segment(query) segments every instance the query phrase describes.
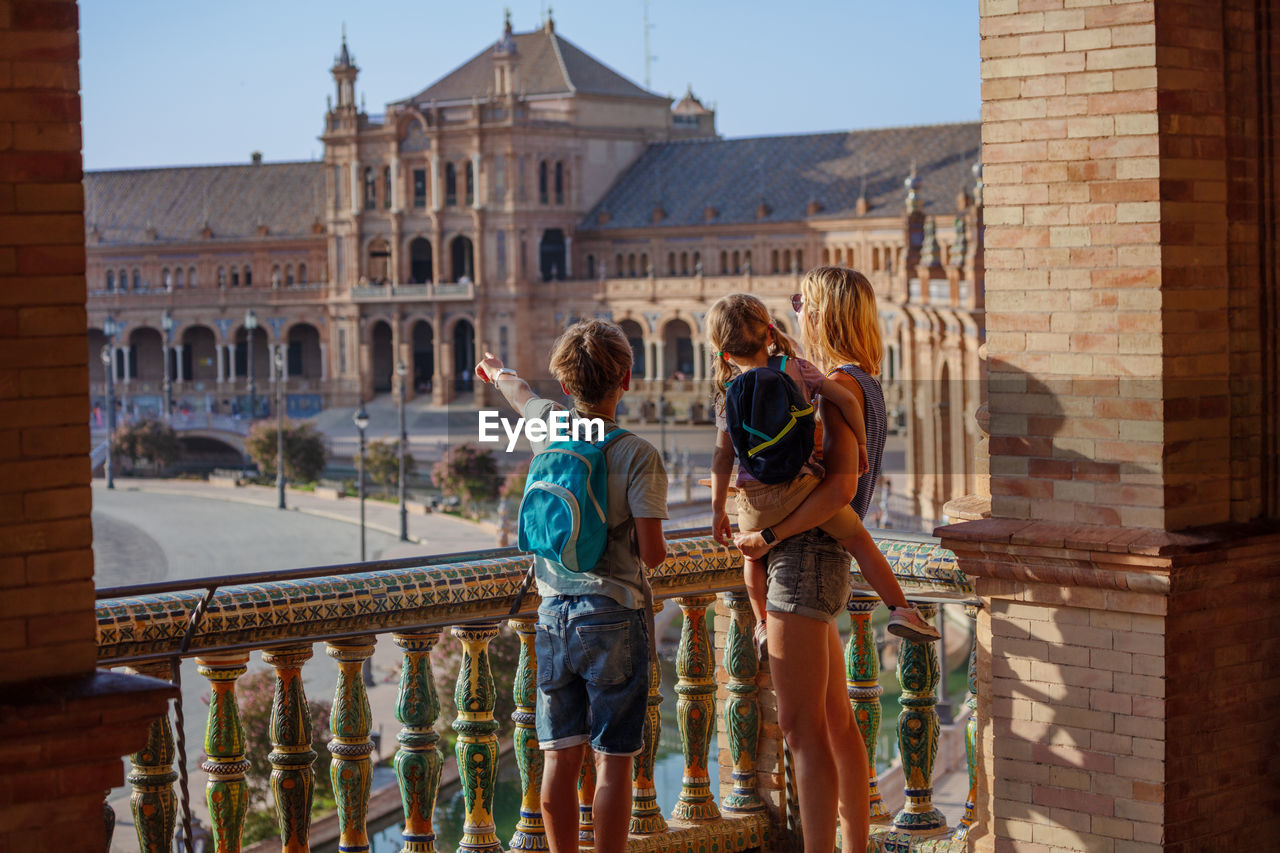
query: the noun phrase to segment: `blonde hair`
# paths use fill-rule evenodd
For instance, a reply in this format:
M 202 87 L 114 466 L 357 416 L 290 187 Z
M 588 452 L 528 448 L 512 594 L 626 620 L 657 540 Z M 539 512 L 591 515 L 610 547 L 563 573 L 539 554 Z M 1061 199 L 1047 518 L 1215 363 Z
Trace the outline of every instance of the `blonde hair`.
M 617 325 L 601 320 L 588 320 L 576 323 L 565 330 L 554 343 L 550 364 L 551 373 L 577 402 L 588 405 L 598 404 L 623 383 L 630 374 L 633 357 L 630 345 L 622 330 Z
M 775 327 L 766 307 L 760 299 L 750 294 L 736 293 L 720 298 L 710 308 L 705 319 L 708 338 L 714 351 L 713 379 L 716 399 L 723 397 L 725 387 L 738 371 L 724 356 L 729 355 L 742 358 L 753 356 L 770 343 L 769 355 L 796 356 L 796 349 L 791 339 Z
M 872 376 L 879 375 L 883 353 L 883 341 L 880 329 L 875 293 L 870 283 L 862 273 L 846 268 L 831 266 L 821 266 L 808 271 L 802 280 L 803 315 L 800 319 L 800 333 L 809 357 L 827 373 L 846 364 L 855 364 Z

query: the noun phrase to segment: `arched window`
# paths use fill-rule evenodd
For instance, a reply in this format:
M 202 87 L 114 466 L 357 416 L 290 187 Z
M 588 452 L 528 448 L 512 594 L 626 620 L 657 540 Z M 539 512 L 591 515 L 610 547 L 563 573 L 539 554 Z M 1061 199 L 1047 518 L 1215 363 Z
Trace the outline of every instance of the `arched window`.
M 115 285 L 115 274 L 113 270 L 106 270 L 106 290 L 110 292 L 114 291 Z
M 168 267 L 162 268 L 162 285 L 166 291 L 172 290 L 173 283 L 171 271 Z
M 298 267 L 298 282 L 301 286 L 307 284 L 307 268 L 305 263 L 300 263 Z
M 548 187 L 548 165 L 546 161 L 541 161 L 539 164 L 538 176 L 539 198 L 539 203 L 544 204 L 549 204 Z
M 376 209 L 376 184 L 373 167 L 366 167 L 363 172 L 364 204 L 364 209 L 368 211 Z
M 281 269 L 280 265 L 276 264 L 272 266 L 271 285 L 274 288 L 279 288 L 283 282 Z
M 237 289 L 240 285 L 240 277 L 239 268 L 232 266 L 230 272 L 230 286 Z
M 720 255 L 720 272 L 722 275 L 729 274 L 730 270 L 728 264 L 728 254 L 726 250 L 721 250 Z
M 594 254 L 586 254 L 586 274 L 588 279 L 594 279 L 596 274 L 596 260 Z
M 555 205 L 564 205 L 565 173 L 563 162 L 557 162 L 555 166 L 554 183 Z
M 833 256 L 835 266 L 843 266 L 843 252 L 841 248 L 835 248 Z M 824 255 L 826 251 L 824 248 Z
M 748 249 L 744 254 L 744 266 L 747 271 L 750 272 L 752 268 L 751 252 Z
M 473 205 L 475 201 L 475 181 L 474 166 L 472 161 L 468 161 L 465 166 L 465 205 Z
M 700 252 L 694 252 L 693 257 L 693 271 L 696 275 L 701 273 L 701 259 Z
M 873 272 L 878 272 L 880 269 L 880 251 L 878 247 L 872 247 L 871 254 L 871 268 Z
M 252 271 L 250 266 L 246 265 L 243 272 L 244 276 L 243 282 L 245 287 L 249 287 L 252 286 Z
M 803 256 L 802 250 L 798 249 L 796 251 L 796 267 L 798 271 L 803 271 L 804 267 Z
M 222 266 L 219 266 L 217 272 L 217 285 L 219 289 L 227 287 L 227 279 L 226 268 Z
M 195 288 L 197 285 L 197 268 L 193 266 L 188 268 L 188 274 L 187 279 L 189 288 Z
M 291 287 L 295 285 L 295 279 L 294 266 L 291 264 L 287 264 L 285 268 L 285 287 Z
M 627 260 L 628 275 L 634 278 L 637 274 L 636 261 L 636 256 L 633 254 L 629 254 Z
M 648 275 L 652 272 L 647 253 L 643 253 L 640 258 L 640 270 L 642 275 Z
M 184 287 L 184 273 L 182 267 L 177 267 L 174 272 L 174 286 L 176 289 L 180 289 Z
M 680 274 L 685 276 L 689 275 L 688 253 L 683 251 L 680 255 Z
M 732 270 L 734 274 L 741 274 L 741 262 L 740 253 L 735 250 L 732 254 Z
M 674 252 L 669 252 L 668 257 L 668 265 L 667 274 L 674 277 L 677 273 L 676 256 Z
M 793 269 L 792 262 L 791 250 L 787 249 L 783 251 L 782 259 L 783 261 L 783 272 L 789 272 Z
M 623 260 L 623 256 L 620 254 L 615 255 L 615 277 L 622 277 L 625 273 Z
M 117 290 L 122 292 L 129 290 L 129 283 L 127 270 L 122 268 L 117 272 Z
M 821 251 L 821 264 L 826 265 L 830 264 L 830 250 L 824 246 Z
M 449 206 L 455 206 L 457 203 L 457 183 L 456 168 L 452 162 L 445 163 L 445 204 Z
M 393 191 L 391 169 L 389 165 L 383 167 L 383 208 L 390 208 L 392 203 Z
M 142 289 L 142 282 L 139 268 L 133 268 L 132 274 L 133 290 L 138 291 Z
M 779 263 L 779 251 L 776 249 L 772 249 L 770 257 L 770 269 L 771 273 L 776 274 L 780 272 Z

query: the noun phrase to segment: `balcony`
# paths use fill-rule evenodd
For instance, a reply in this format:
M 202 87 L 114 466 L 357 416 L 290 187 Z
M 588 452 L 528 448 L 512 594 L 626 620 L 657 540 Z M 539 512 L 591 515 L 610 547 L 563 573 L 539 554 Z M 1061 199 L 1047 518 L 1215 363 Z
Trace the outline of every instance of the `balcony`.
M 123 311 L 129 309 L 163 309 L 167 307 L 255 307 L 265 305 L 283 305 L 322 302 L 328 289 L 327 283 L 319 282 L 283 287 L 256 286 L 233 288 L 202 287 L 167 290 L 156 288 L 122 291 L 93 290 L 88 293 L 88 307 L 90 311 Z
M 434 725 L 441 709 L 429 660 L 444 631 L 451 631 L 463 647 L 456 694 L 457 755 L 465 804 L 461 850 L 546 849 L 539 806 L 541 762 L 533 730 L 536 662 L 533 641 L 537 595 L 531 592 L 514 619 L 507 615 L 528 564 L 526 555 L 507 549 L 442 556 L 99 590 L 97 608 L 99 665 L 167 677 L 181 659 L 193 656 L 210 692 L 205 748 L 206 795 L 218 850 L 239 850 L 244 821 L 246 759 L 236 687 L 254 649 L 274 671 L 276 688 L 271 733 L 272 787 L 284 850 L 309 850 L 312 764 L 315 757 L 300 674 L 319 641 L 338 668 L 330 741 L 340 849 L 367 850 L 372 742 L 368 695 L 360 671 L 378 633 L 389 633 L 403 655 L 396 716 L 402 724 L 394 766 L 403 808 L 405 850 L 433 851 L 442 758 Z M 677 657 L 676 714 L 684 766 L 681 789 L 671 815 L 657 807 L 653 770 L 661 728 L 659 681 L 653 677 L 644 749 L 636 762 L 629 850 L 786 850 L 800 842 L 794 787 L 751 639 L 753 620 L 741 581 L 741 555 L 714 542 L 704 530 L 671 534 L 668 560 L 650 574 L 658 605 L 679 606 L 684 619 Z M 963 850 L 974 821 L 975 652 L 971 653 L 969 709 L 958 728 L 968 745 L 969 794 L 964 818 L 953 828 L 932 804 L 932 779 L 939 743 L 937 647 L 903 642 L 897 663 L 903 691 L 898 725 L 901 769 L 871 781 L 872 845 L 881 850 Z M 180 718 L 176 743 L 167 719 L 154 722 L 147 747 L 132 756 L 132 807 L 141 850 L 171 849 L 179 794 L 186 802 L 186 749 Z M 514 838 L 498 839 L 493 821 L 494 785 L 501 761 L 488 648 L 505 621 L 518 636 L 513 749 L 524 795 Z M 908 595 L 931 617 L 940 602 L 962 603 L 972 618 L 979 603 L 951 553 L 925 537 L 899 536 L 877 540 Z M 854 567 L 846 661 L 849 695 L 873 765 L 881 716 L 879 666 L 870 617 L 878 602 Z M 583 843 L 590 844 L 592 772 L 587 761 L 581 784 Z M 891 813 L 879 791 L 886 779 L 900 779 L 902 808 Z M 709 772 L 714 733 L 720 768 L 717 779 Z M 714 607 L 714 631 L 704 616 Z
M 350 290 L 352 300 L 359 303 L 382 302 L 463 302 L 475 300 L 475 283 L 468 281 L 418 284 L 395 284 L 358 286 Z

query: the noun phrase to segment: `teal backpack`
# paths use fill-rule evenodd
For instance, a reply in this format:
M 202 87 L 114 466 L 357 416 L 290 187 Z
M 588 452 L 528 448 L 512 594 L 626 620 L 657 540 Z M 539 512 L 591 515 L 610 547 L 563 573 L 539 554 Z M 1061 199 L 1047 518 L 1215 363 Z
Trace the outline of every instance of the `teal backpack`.
M 518 516 L 518 547 L 558 564 L 569 572 L 584 573 L 594 569 L 605 550 L 609 533 L 607 521 L 607 475 L 604 447 L 628 431 L 615 427 L 599 442 L 575 441 L 557 441 L 532 458 Z

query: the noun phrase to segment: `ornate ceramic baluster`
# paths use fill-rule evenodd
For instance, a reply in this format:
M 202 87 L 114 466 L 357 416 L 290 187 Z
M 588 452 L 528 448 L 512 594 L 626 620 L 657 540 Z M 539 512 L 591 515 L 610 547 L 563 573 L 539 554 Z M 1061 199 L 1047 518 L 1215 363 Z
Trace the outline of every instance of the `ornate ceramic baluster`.
M 965 731 L 966 752 L 969 787 L 964 814 L 958 825 L 953 837 L 957 839 L 965 839 L 976 822 L 977 752 L 976 736 L 978 724 L 977 713 L 977 644 L 975 639 L 971 644 L 968 672 L 968 686 L 969 694 L 966 704 L 970 712 Z M 966 614 L 972 619 L 976 620 L 978 608 L 970 605 L 965 607 Z
M 275 668 L 276 680 L 270 727 L 272 747 L 269 757 L 272 767 L 270 783 L 276 812 L 283 853 L 307 853 L 314 784 L 313 767 L 317 754 L 312 747 L 311 719 L 301 677 L 301 668 L 313 655 L 312 645 L 307 644 L 266 650 L 262 654 L 263 662 Z
M 756 792 L 756 754 L 759 740 L 760 716 L 755 678 L 758 671 L 759 663 L 752 635 L 755 622 L 746 593 L 742 590 L 724 593 L 724 602 L 731 615 L 725 645 L 724 666 L 729 678 L 727 686 L 728 695 L 724 710 L 724 720 L 733 766 L 733 791 L 722 799 L 725 813 L 750 813 L 763 811 L 766 805 Z
M 656 654 L 651 654 L 649 665 L 649 689 L 642 752 L 636 756 L 633 767 L 633 803 L 629 831 L 633 834 L 651 834 L 666 831 L 667 824 L 657 803 L 654 779 L 654 770 L 661 732 L 660 706 L 663 700 L 661 692 L 661 666 Z M 663 608 L 665 602 L 655 601 L 654 608 L 655 614 Z M 651 645 L 651 651 L 656 648 L 656 636 Z
M 241 836 L 247 808 L 248 792 L 245 776 L 249 764 L 245 757 L 244 731 L 240 721 L 235 692 L 236 680 L 245 673 L 249 655 L 247 651 L 196 658 L 198 672 L 210 681 L 211 693 L 204 746 L 206 757 L 200 768 L 208 773 L 206 793 L 215 853 L 238 853 L 241 846 Z
M 939 723 L 936 708 L 940 669 L 936 645 L 932 643 L 916 643 L 903 639 L 899 652 L 898 679 L 902 689 L 900 701 L 902 708 L 898 723 L 899 746 L 903 765 L 906 803 L 893 819 L 895 829 L 923 832 L 935 832 L 946 828 L 945 817 L 932 804 L 932 779 L 939 737 Z M 919 604 L 920 615 L 931 622 L 938 611 L 934 604 Z
M 870 813 L 872 822 L 887 822 L 891 817 L 883 802 L 878 788 L 876 766 L 876 750 L 882 718 L 881 696 L 884 689 L 879 685 L 880 666 L 874 632 L 871 626 L 871 615 L 880 602 L 879 598 L 857 596 L 850 599 L 847 605 L 851 615 L 852 629 L 845 651 L 847 691 L 853 706 L 855 719 L 866 746 L 870 776 Z
M 393 634 L 394 643 L 404 651 L 395 717 L 403 725 L 398 737 L 400 747 L 395 756 L 394 765 L 400 789 L 405 823 L 402 837 L 404 842 L 401 853 L 435 853 L 435 837 L 432 821 L 440 781 L 443 759 L 434 725 L 439 715 L 440 705 L 430 665 L 430 651 L 440 639 L 440 630 Z
M 588 748 L 585 753 L 581 767 L 578 783 L 579 817 L 579 841 L 581 845 L 594 846 L 594 840 L 593 802 L 595 797 L 597 777 L 594 756 L 594 751 Z
M 682 597 L 678 601 L 683 614 L 683 625 L 677 661 L 678 682 L 675 689 L 678 695 L 677 710 L 685 765 L 681 791 L 673 811 L 673 818 L 688 821 L 710 820 L 721 816 L 710 791 L 708 759 L 715 702 L 714 660 L 705 618 L 707 606 L 716 599 L 714 595 L 705 594 Z
M 173 785 L 179 775 L 174 768 L 175 744 L 168 713 L 150 723 L 145 747 L 131 756 L 131 770 L 126 778 L 133 788 L 130 800 L 140 851 L 168 851 L 172 842 L 176 822 L 177 804 Z M 168 681 L 171 669 L 167 662 L 136 667 L 136 673 Z
M 370 735 L 371 711 L 362 674 L 363 662 L 372 655 L 375 645 L 373 638 L 328 641 L 326 653 L 337 662 L 339 671 L 330 718 L 330 728 L 334 734 L 328 745 L 331 755 L 330 774 L 337 807 L 340 833 L 339 848 L 344 853 L 362 853 L 369 850 L 367 827 L 367 814 L 372 772 L 370 756 L 374 748 Z
M 541 809 L 541 786 L 544 762 L 542 751 L 538 747 L 535 718 L 537 693 L 536 684 L 537 662 L 535 647 L 536 620 L 531 618 L 509 620 L 509 624 L 520 640 L 520 653 L 513 689 L 515 708 L 511 716 L 515 726 L 513 737 L 515 754 L 520 774 L 522 795 L 519 820 L 508 847 L 513 850 L 548 850 Z
M 497 623 L 479 623 L 452 629 L 463 645 L 463 658 L 455 692 L 458 715 L 452 727 L 457 731 L 456 756 L 463 790 L 466 814 L 463 834 L 458 850 L 462 853 L 469 851 L 502 853 L 493 816 L 494 786 L 497 774 L 498 746 L 496 732 L 498 726 L 493 714 L 496 696 L 489 662 L 488 645 L 498 634 Z

